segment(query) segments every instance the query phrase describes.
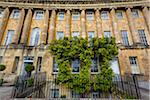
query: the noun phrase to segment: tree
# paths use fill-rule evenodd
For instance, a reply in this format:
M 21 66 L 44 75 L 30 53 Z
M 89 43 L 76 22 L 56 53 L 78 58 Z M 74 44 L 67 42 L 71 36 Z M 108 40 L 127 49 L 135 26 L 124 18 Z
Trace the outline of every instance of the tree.
M 35 69 L 33 65 L 29 64 L 27 64 L 25 68 L 26 73 L 27 71 L 27 76 L 30 77 L 33 70 Z
M 65 37 L 64 39 L 54 40 L 50 45 L 50 52 L 56 59 L 56 64 L 57 62 L 59 68 L 58 77 L 56 78 L 56 82 L 58 85 L 61 84 L 77 93 L 83 94 L 84 93 L 89 93 L 91 89 L 94 89 L 95 91 L 100 90 L 105 91 L 109 91 L 111 88 L 112 79 L 114 75 L 114 74 L 110 66 L 110 62 L 114 56 L 115 57 L 118 53 L 118 49 L 117 46 L 115 42 L 115 38 L 111 37 L 112 38 L 94 38 L 88 41 L 87 39 L 81 38 L 76 38 L 78 37 L 73 38 L 69 38 Z M 91 78 L 90 70 L 92 62 L 91 59 L 95 57 L 99 59 L 99 67 L 100 71 L 99 73 L 94 75 Z M 79 59 L 80 61 L 80 70 L 79 74 L 72 74 L 71 63 L 71 61 L 74 59 Z

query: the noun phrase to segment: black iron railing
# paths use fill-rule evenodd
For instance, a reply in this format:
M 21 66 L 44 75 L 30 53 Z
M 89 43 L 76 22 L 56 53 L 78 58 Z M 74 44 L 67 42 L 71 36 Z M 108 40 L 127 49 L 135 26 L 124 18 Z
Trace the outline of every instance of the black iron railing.
M 58 86 L 55 79 L 57 78 L 57 75 L 50 76 L 52 77 L 50 78 L 46 78 L 46 73 L 38 73 L 31 76 L 34 78 L 34 84 L 30 86 L 28 86 L 28 84 L 26 80 L 28 80 L 28 78 L 26 77 L 18 77 L 16 83 L 15 87 L 12 93 L 12 98 L 23 98 L 27 97 L 36 98 L 43 98 L 47 100 L 52 100 L 56 98 L 65 98 L 69 99 L 78 98 L 109 98 L 116 99 L 114 98 L 121 99 L 142 99 L 141 92 L 141 87 L 143 87 L 138 84 L 140 84 L 144 82 L 145 83 L 143 84 L 148 83 L 149 77 L 144 77 L 146 76 L 128 74 L 123 76 L 117 75 L 113 78 L 113 82 L 111 90 L 107 92 L 101 91 L 96 91 L 92 90 L 92 87 L 90 92 L 81 94 L 75 93 L 75 92 L 65 88 L 64 87 L 60 85 Z

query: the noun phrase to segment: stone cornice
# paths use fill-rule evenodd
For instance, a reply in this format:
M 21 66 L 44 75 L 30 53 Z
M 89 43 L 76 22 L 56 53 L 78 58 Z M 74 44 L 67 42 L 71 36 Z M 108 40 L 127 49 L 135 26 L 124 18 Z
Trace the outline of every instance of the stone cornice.
M 48 10 L 55 9 L 91 9 L 106 8 L 110 8 L 123 7 L 142 6 L 142 7 L 145 6 L 150 7 L 150 1 L 148 0 L 144 1 L 140 1 L 132 2 L 125 2 L 111 3 L 107 3 L 91 4 L 44 4 L 28 3 L 23 3 L 7 2 L 0 2 L 0 6 L 6 8 L 4 7 L 9 7 L 22 8 L 22 7 L 26 9 L 32 8 L 35 9 L 33 8 L 37 9 L 36 8 L 40 9 L 38 8 L 43 9 L 50 9 Z

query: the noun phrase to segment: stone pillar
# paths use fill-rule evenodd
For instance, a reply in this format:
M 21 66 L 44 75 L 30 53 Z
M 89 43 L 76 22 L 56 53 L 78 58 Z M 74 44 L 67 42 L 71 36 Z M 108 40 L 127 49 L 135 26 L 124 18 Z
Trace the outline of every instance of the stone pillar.
M 86 18 L 85 11 L 85 10 L 82 10 L 81 13 L 81 37 L 86 38 L 86 19 L 85 16 Z
M 20 12 L 19 18 L 18 21 L 17 27 L 15 31 L 15 33 L 13 37 L 12 42 L 13 43 L 17 44 L 19 40 L 19 37 L 21 33 L 21 30 L 22 28 L 25 15 L 25 10 L 23 8 Z
M 149 19 L 150 14 L 147 7 L 144 7 L 142 11 L 145 19 L 146 24 L 148 28 L 149 33 L 150 31 L 150 17 Z
M 95 14 L 96 18 L 96 22 L 97 32 L 97 36 L 100 38 L 102 38 L 102 22 L 100 16 L 100 11 L 97 9 Z
M 46 10 L 44 20 L 44 27 L 43 27 L 40 41 L 41 44 L 46 44 L 47 35 L 48 29 L 49 15 L 49 10 Z
M 66 17 L 66 31 L 65 36 L 67 37 L 71 37 L 71 15 L 70 10 L 67 10 Z
M 9 12 L 10 14 L 9 8 L 6 8 L 4 11 L 3 15 L 2 22 L 0 25 L 0 43 L 1 43 L 4 32 L 6 28 L 9 17 Z
M 29 9 L 26 17 L 25 20 L 23 28 L 23 30 L 21 38 L 21 43 L 23 44 L 27 44 L 27 41 L 28 37 L 31 24 L 32 18 L 32 13 L 31 9 Z
M 118 31 L 117 21 L 116 17 L 115 10 L 113 7 L 111 11 L 110 10 L 111 16 L 112 20 L 111 18 L 112 22 L 112 32 L 114 33 L 112 33 L 115 38 L 116 38 L 116 42 L 117 44 L 121 44 L 121 37 Z
M 134 25 L 134 19 L 132 17 L 132 13 L 130 8 L 129 7 L 126 11 L 127 18 L 128 20 L 129 28 L 131 32 L 132 35 L 133 43 L 136 44 L 140 43 L 140 41 L 138 33 Z
M 54 38 L 55 34 L 54 36 L 55 32 L 56 21 L 55 23 L 56 19 L 56 11 L 54 10 L 52 10 L 50 21 L 50 30 L 48 39 L 48 43 L 50 43 L 53 39 L 54 41 L 55 36 Z

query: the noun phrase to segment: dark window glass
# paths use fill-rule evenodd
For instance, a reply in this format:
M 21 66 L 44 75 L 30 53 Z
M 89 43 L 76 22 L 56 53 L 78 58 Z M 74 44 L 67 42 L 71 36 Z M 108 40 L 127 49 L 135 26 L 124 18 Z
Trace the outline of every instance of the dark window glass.
M 51 97 L 54 98 L 59 98 L 59 89 L 51 89 Z
M 80 63 L 79 59 L 74 59 L 72 62 L 72 72 L 79 72 L 79 69 Z
M 92 72 L 98 72 L 98 67 L 97 58 L 96 58 L 92 59 L 91 73 Z
M 41 71 L 42 63 L 42 57 L 38 57 L 37 67 L 37 71 Z
M 58 69 L 58 64 L 56 62 L 56 58 L 54 56 L 53 61 L 53 72 L 56 72 L 54 73 L 58 72 L 59 68 Z

